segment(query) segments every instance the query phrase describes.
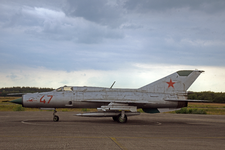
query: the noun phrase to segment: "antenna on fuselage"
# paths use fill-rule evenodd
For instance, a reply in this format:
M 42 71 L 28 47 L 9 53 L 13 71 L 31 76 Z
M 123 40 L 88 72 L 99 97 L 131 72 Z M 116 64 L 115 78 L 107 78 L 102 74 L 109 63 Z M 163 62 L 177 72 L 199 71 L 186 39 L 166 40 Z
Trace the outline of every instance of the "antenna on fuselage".
M 114 81 L 114 82 L 111 86 L 110 88 L 111 90 L 116 81 Z

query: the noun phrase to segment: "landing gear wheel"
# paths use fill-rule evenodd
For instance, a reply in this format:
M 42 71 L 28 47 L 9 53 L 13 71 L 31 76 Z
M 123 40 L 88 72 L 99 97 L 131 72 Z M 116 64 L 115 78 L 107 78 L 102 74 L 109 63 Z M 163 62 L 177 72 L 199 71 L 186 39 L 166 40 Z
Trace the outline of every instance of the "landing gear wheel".
M 54 123 L 55 122 L 59 121 L 59 118 L 56 114 L 53 118 Z
M 113 121 L 118 121 L 118 116 L 111 117 L 113 118 Z
M 55 122 L 59 121 L 59 117 L 56 115 L 55 114 L 57 113 L 56 109 L 54 109 L 53 116 L 53 121 Z
M 120 123 L 126 123 L 127 121 L 127 116 L 125 114 L 123 119 L 121 114 L 117 117 L 117 121 Z

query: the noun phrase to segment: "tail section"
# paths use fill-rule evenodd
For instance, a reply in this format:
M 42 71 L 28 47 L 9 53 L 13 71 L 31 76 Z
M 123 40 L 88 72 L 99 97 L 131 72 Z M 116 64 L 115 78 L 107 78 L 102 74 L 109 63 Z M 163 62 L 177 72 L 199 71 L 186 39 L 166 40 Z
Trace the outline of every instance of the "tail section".
M 186 92 L 186 91 L 192 84 L 203 71 L 197 70 L 182 70 L 174 73 L 156 81 L 140 88 L 138 89 L 143 90 L 148 92 L 161 93 L 181 93 Z

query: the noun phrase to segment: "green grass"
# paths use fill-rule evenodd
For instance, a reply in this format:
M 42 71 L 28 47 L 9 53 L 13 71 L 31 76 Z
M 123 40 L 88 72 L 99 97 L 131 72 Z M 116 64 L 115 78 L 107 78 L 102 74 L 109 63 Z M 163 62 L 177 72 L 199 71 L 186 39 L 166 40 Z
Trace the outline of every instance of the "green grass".
M 18 106 L 13 108 L 13 111 L 24 111 L 26 109 L 20 105 L 18 105 Z
M 86 108 L 82 108 L 83 113 L 84 112 L 88 112 L 90 110 Z
M 180 114 L 178 113 L 187 114 L 200 114 L 217 115 L 225 115 L 225 104 L 221 103 L 198 103 L 190 102 L 192 103 L 188 103 L 188 107 L 182 108 L 179 110 L 171 112 L 169 113 L 176 113 Z
M 143 113 L 145 112 L 141 109 L 136 110 L 141 113 Z
M 193 109 L 185 107 L 183 108 L 179 109 L 181 110 L 176 110 L 175 113 L 180 114 L 207 114 L 206 110 L 205 109 L 201 109 L 195 108 Z

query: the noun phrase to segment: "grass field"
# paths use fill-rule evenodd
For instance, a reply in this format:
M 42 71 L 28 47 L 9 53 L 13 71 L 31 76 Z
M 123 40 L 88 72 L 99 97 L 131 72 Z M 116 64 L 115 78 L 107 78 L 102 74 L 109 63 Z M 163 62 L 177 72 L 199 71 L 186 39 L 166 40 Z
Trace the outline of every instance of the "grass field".
M 213 103 L 198 103 L 190 102 L 192 103 L 188 103 L 188 105 L 187 110 L 191 112 L 195 112 L 189 110 L 196 110 L 201 112 L 202 111 L 207 113 L 205 114 L 212 115 L 225 115 L 225 104 Z M 41 110 L 37 108 L 24 108 L 20 106 L 22 105 L 15 104 L 8 102 L 1 102 L 4 101 L 8 101 L 13 100 L 19 98 L 17 97 L 0 97 L 0 111 L 50 111 L 48 110 Z M 73 111 L 77 112 L 84 111 L 82 112 L 91 111 L 97 111 L 97 109 L 93 109 L 79 108 L 60 108 L 56 110 L 59 111 Z M 143 112 L 142 110 L 138 110 L 139 112 Z M 174 110 L 173 112 L 169 112 L 172 113 L 176 113 Z
M 205 110 L 206 112 L 206 114 L 213 115 L 225 115 L 225 104 L 223 103 L 197 103 L 191 102 L 193 103 L 188 103 L 188 105 L 187 109 L 194 109 L 196 108 L 201 110 Z

